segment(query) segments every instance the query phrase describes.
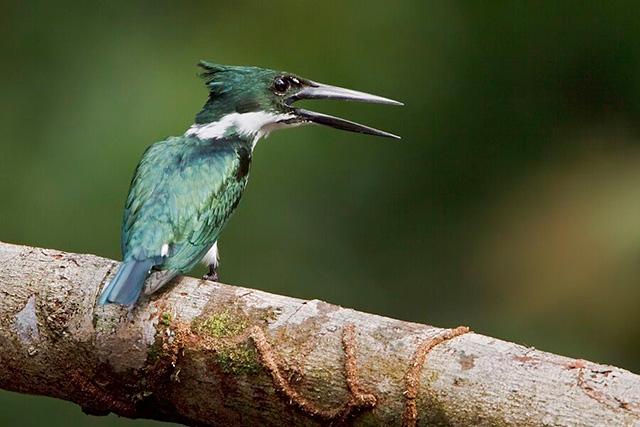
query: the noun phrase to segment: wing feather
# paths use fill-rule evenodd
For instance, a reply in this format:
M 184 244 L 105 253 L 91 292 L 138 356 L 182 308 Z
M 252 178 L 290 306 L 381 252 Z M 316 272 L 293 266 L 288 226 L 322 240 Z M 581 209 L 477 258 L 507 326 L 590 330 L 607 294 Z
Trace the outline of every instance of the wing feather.
M 247 181 L 250 156 L 243 141 L 205 142 L 195 138 L 182 137 L 169 139 L 155 144 L 146 151 L 135 173 L 126 205 L 122 233 L 122 242 L 125 259 L 141 260 L 159 256 L 165 243 L 169 244 L 169 254 L 157 269 L 179 270 L 184 273 L 197 264 L 216 241 L 219 235 L 236 208 Z

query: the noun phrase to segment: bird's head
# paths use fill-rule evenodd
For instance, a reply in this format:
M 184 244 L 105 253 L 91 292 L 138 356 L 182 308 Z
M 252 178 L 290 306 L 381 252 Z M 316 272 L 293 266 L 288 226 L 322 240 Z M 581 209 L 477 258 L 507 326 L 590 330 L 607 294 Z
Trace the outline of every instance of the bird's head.
M 392 134 L 339 118 L 295 107 L 291 104 L 298 100 L 309 99 L 329 99 L 398 105 L 402 103 L 378 96 L 356 91 L 318 83 L 290 73 L 254 67 L 228 66 L 201 61 L 199 65 L 203 70 L 202 75 L 210 92 L 208 101 L 196 117 L 195 125 L 188 132 L 204 139 L 217 138 L 233 133 L 257 139 L 276 129 L 313 123 L 329 126 L 338 129 L 361 133 L 396 138 L 400 138 Z

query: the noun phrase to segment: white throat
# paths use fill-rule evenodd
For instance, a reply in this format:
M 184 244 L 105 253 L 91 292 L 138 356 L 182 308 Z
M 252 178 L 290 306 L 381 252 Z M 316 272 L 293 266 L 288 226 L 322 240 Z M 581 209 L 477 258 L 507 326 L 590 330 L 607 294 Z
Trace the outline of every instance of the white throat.
M 282 121 L 295 118 L 294 114 L 277 114 L 265 112 L 251 112 L 249 113 L 235 113 L 227 114 L 218 121 L 202 125 L 195 124 L 190 127 L 185 134 L 187 136 L 195 136 L 201 139 L 209 139 L 220 138 L 224 136 L 232 129 L 237 133 L 244 136 L 248 136 L 253 138 L 252 149 L 257 144 L 258 140 L 264 136 L 266 138 L 273 131 L 281 128 L 297 126 L 299 124 L 289 124 L 281 123 Z

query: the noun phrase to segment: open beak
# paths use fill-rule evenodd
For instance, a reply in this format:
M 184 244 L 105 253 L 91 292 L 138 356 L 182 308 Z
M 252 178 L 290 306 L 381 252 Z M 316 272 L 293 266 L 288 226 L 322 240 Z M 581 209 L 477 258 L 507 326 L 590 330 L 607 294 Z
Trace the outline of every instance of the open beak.
M 403 103 L 382 97 L 353 90 L 307 81 L 308 86 L 305 87 L 285 100 L 285 104 L 289 106 L 296 101 L 306 99 L 322 99 L 363 102 L 394 105 L 403 105 Z M 338 129 L 359 133 L 401 139 L 396 135 L 340 118 L 299 108 L 295 108 L 295 113 L 300 120 L 328 126 Z

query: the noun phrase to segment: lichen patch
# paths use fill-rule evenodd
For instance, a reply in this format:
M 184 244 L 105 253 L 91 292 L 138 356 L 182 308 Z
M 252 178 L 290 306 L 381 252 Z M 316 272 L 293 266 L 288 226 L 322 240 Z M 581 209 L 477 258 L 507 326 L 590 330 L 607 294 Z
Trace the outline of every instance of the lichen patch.
M 37 316 L 36 314 L 35 295 L 31 295 L 23 309 L 15 316 L 14 321 L 11 326 L 12 331 L 16 333 L 21 342 L 24 344 L 30 345 L 39 341 L 40 339 Z
M 247 328 L 247 324 L 246 319 L 231 314 L 227 311 L 223 312 L 217 313 L 201 318 L 195 319 L 192 324 L 192 330 L 196 333 L 202 335 L 207 335 L 216 338 L 229 338 L 237 336 L 243 333 Z
M 244 341 L 235 345 L 223 347 L 216 351 L 216 361 L 224 373 L 231 374 L 237 374 L 244 375 L 255 374 L 261 371 L 262 367 L 258 360 L 257 355 L 254 348 Z

